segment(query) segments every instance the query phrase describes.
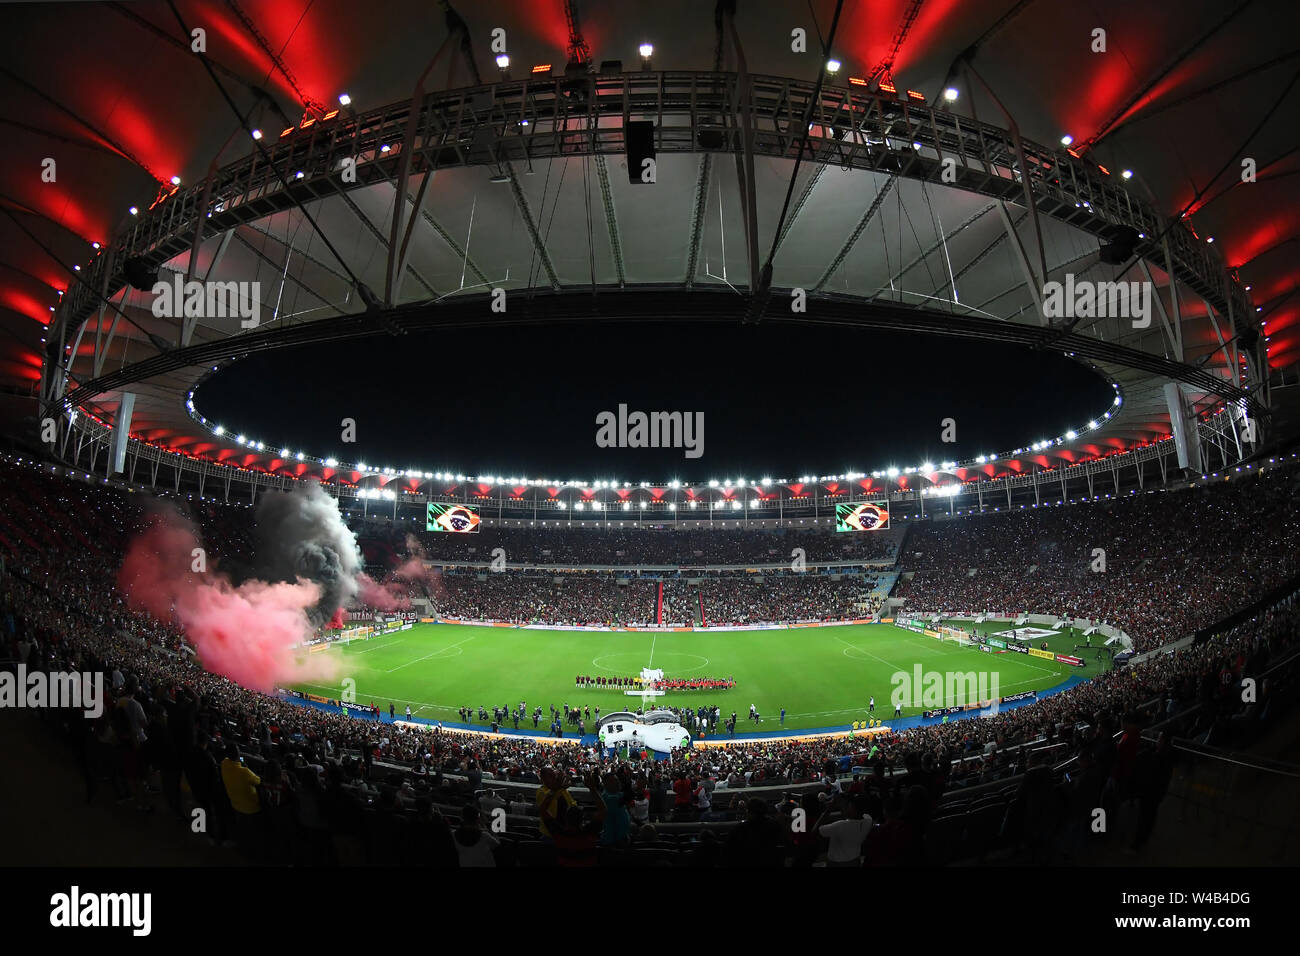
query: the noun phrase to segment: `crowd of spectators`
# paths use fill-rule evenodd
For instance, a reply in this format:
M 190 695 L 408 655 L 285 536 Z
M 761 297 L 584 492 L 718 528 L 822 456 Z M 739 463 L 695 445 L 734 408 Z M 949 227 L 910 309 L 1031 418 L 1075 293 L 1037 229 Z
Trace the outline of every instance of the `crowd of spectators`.
M 534 799 L 509 803 L 509 810 L 556 848 L 588 860 L 595 845 L 627 846 L 669 820 L 699 822 L 691 859 L 704 864 L 811 860 L 817 843 L 795 840 L 783 818 L 804 802 L 819 822 L 863 834 L 851 859 L 880 864 L 918 861 L 927 822 L 945 793 L 1042 769 L 1042 749 L 1080 761 L 1079 787 L 1096 787 L 1120 797 L 1136 788 L 1133 758 L 1115 738 L 1122 728 L 1181 715 L 1178 733 L 1225 745 L 1240 743 L 1267 719 L 1275 700 L 1295 697 L 1293 679 L 1263 680 L 1253 699 L 1243 700 L 1241 681 L 1296 650 L 1300 616 L 1289 602 L 1200 644 L 1148 659 L 1023 707 L 983 718 L 866 736 L 751 741 L 674 751 L 665 761 L 618 760 L 580 743 L 405 727 L 306 707 L 244 689 L 205 671 L 182 649 L 175 630 L 129 612 L 111 582 L 126 534 L 140 513 L 128 496 L 4 463 L 0 478 L 16 481 L 24 500 L 9 502 L 0 521 L 0 621 L 3 657 L 35 669 L 102 673 L 115 701 L 98 720 L 74 711 L 55 714 L 76 742 L 89 799 L 107 783 L 114 798 L 147 813 L 158 801 L 188 831 L 190 802 L 207 809 L 214 841 L 235 841 L 252 858 L 280 861 L 486 863 L 497 859 L 481 817 L 494 809 L 493 780 L 535 785 Z M 1185 514 L 1165 511 L 1172 538 L 1183 550 L 1214 551 L 1216 571 L 1235 586 L 1238 606 L 1292 565 L 1277 543 L 1290 541 L 1295 517 L 1284 492 L 1292 475 L 1257 480 L 1261 514 L 1251 515 L 1241 498 L 1250 488 L 1220 488 L 1185 498 L 1216 541 L 1204 547 L 1184 534 Z M 1120 533 L 1126 526 L 1155 531 L 1146 506 L 1097 516 L 1121 562 L 1138 555 L 1163 568 L 1162 552 Z M 755 799 L 753 787 L 813 785 L 802 797 Z M 932 532 L 947 535 L 966 525 L 992 555 L 998 544 L 974 521 Z M 1150 594 L 1155 601 L 1183 601 L 1182 589 L 1161 588 Z M 1258 562 L 1238 553 L 1241 538 L 1266 552 Z M 942 568 L 950 572 L 981 553 L 978 545 Z M 1081 541 L 1063 533 L 1052 541 L 1064 554 Z M 595 800 L 597 825 L 570 792 Z M 1231 515 L 1236 540 L 1220 536 L 1222 514 Z M 1191 574 L 1195 567 L 1164 553 L 1165 560 Z M 924 534 L 908 548 L 927 554 Z M 710 823 L 734 825 L 713 835 Z
M 673 577 L 663 581 L 661 618 L 659 614 L 659 582 L 653 579 L 624 577 L 618 572 L 570 572 L 538 574 L 534 572 L 510 571 L 481 574 L 459 572 L 444 574 L 418 596 L 428 596 L 431 613 L 442 618 L 576 626 L 698 626 L 702 620 L 710 626 L 848 619 L 871 615 L 880 607 L 883 597 L 869 594 L 875 579 L 869 575 L 833 576 L 789 571 L 761 576 L 713 574 L 693 581 Z
M 858 576 L 835 577 L 788 572 L 780 575 L 767 575 L 759 579 L 751 577 L 735 579 L 706 591 L 704 610 L 708 625 L 741 625 L 765 622 L 791 622 L 852 619 L 871 616 L 880 606 L 880 598 L 868 596 L 873 583 Z
M 545 575 L 510 571 L 483 575 L 467 574 L 443 574 L 431 592 L 431 609 L 436 616 L 461 620 L 490 620 L 524 624 L 533 622 L 572 626 L 604 626 L 616 623 L 622 626 L 646 626 L 655 622 L 657 585 L 653 582 L 633 580 L 620 584 L 616 574 L 595 572 Z
M 701 588 L 699 584 L 679 579 L 668 579 L 663 582 L 662 599 L 662 623 L 666 626 L 698 626 L 701 622 Z
M 1263 474 L 1190 490 L 1133 495 L 1082 506 L 1051 507 L 920 524 L 912 529 L 899 564 L 917 572 L 894 590 L 909 613 L 990 612 L 996 614 L 1040 613 L 1105 622 L 1128 633 L 1138 651 L 1157 647 L 1218 621 L 1254 596 L 1269 591 L 1300 573 L 1300 510 L 1296 466 L 1275 468 Z
M 808 563 L 849 561 L 892 563 L 902 536 L 902 528 L 859 534 L 836 533 L 829 529 L 774 528 L 770 529 L 608 527 L 594 523 L 592 527 L 484 527 L 474 535 L 419 532 L 418 539 L 426 558 L 438 562 L 470 561 L 488 563 L 495 548 L 503 549 L 510 564 L 703 566 L 710 565 L 788 565 L 794 548 L 803 548 Z M 359 525 L 365 535 L 388 541 L 392 548 L 404 551 L 409 530 L 379 518 Z
M 913 824 L 921 828 L 944 792 L 1016 776 L 1036 765 L 1029 745 L 1052 747 L 1110 771 L 1085 777 L 1106 787 L 1118 769 L 1112 737 L 1144 707 L 1150 721 L 1194 709 L 1182 733 L 1229 745 L 1265 719 L 1275 696 L 1295 689 L 1263 681 L 1253 702 L 1243 704 L 1239 683 L 1294 649 L 1300 632 L 1300 613 L 1283 606 L 1208 642 L 1154 659 L 995 717 L 867 737 L 752 741 L 675 751 L 667 761 L 619 760 L 580 743 L 406 728 L 305 707 L 246 690 L 208 673 L 163 641 L 116 629 L 94 604 L 63 598 L 58 574 L 39 581 L 11 568 L 0 583 L 6 654 L 34 669 L 102 672 L 116 702 L 98 721 L 64 713 L 82 755 L 88 797 L 107 782 L 114 798 L 148 812 L 158 798 L 183 828 L 191 821 L 180 781 L 184 775 L 195 803 L 208 811 L 214 841 L 237 841 L 252 858 L 324 863 L 350 851 L 370 860 L 399 861 L 411 849 L 394 837 L 420 819 L 442 833 L 436 806 L 459 821 L 465 805 L 484 815 L 508 795 L 490 792 L 495 780 L 540 785 L 531 802 L 515 793 L 508 811 L 529 826 L 545 825 L 540 808 L 548 789 L 568 791 L 599 774 L 596 794 L 623 793 L 632 822 L 610 842 L 626 844 L 646 827 L 665 822 L 730 823 L 780 819 L 802 801 L 751 800 L 752 788 L 812 784 L 818 817 L 838 806 L 836 818 L 898 819 L 910 804 Z M 919 852 L 913 841 L 894 849 L 870 826 L 862 852 L 870 863 L 903 862 Z M 789 842 L 789 826 L 777 826 L 758 849 L 778 861 L 808 851 Z M 718 862 L 736 860 L 730 836 L 714 848 Z M 439 838 L 435 860 L 465 860 Z

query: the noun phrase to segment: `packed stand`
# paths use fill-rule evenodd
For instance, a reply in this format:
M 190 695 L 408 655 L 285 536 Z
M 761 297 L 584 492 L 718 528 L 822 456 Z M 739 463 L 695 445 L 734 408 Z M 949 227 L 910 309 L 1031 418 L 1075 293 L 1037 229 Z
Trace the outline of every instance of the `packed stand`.
M 1103 621 L 1128 633 L 1138 651 L 1163 645 L 1222 619 L 1255 595 L 1266 593 L 1300 573 L 1300 513 L 1296 466 L 1291 465 L 1248 478 L 1185 491 L 1141 494 L 1080 506 L 1041 508 L 955 520 L 927 522 L 912 529 L 899 563 L 917 573 L 894 590 L 908 613 L 988 612 L 1001 615 L 1034 613 Z
M 1150 659 L 997 716 L 858 738 L 750 741 L 674 752 L 665 762 L 613 758 L 575 742 L 403 728 L 314 709 L 246 690 L 204 671 L 185 653 L 174 630 L 129 612 L 111 583 L 122 545 L 142 512 L 129 495 L 2 464 L 0 478 L 21 481 L 23 501 L 4 508 L 0 596 L 3 655 L 32 669 L 100 672 L 113 691 L 114 705 L 95 721 L 77 711 L 53 713 L 78 747 L 88 798 L 107 787 L 117 801 L 149 812 L 159 796 L 181 832 L 190 832 L 189 803 L 208 809 L 213 841 L 236 841 L 252 859 L 280 862 L 411 862 L 471 865 L 505 861 L 596 862 L 598 847 L 663 849 L 677 862 L 755 864 L 809 863 L 821 853 L 819 841 L 794 837 L 785 818 L 798 806 L 810 811 L 810 832 L 830 835 L 834 863 L 884 865 L 922 861 L 927 851 L 926 833 L 949 794 L 1020 777 L 1020 814 L 1007 831 L 1041 850 L 1046 834 L 1079 832 L 1081 810 L 1100 799 L 1151 801 L 1169 757 L 1139 749 L 1132 728 L 1175 716 L 1178 734 L 1227 747 L 1250 741 L 1296 693 L 1293 671 L 1262 681 L 1254 700 L 1242 700 L 1241 680 L 1296 652 L 1300 613 L 1286 604 L 1198 645 Z M 498 841 L 481 823 L 508 795 L 513 837 Z M 662 847 L 654 828 L 673 821 L 694 823 L 689 842 Z M 1242 535 L 1287 537 L 1292 512 L 1279 506 L 1263 529 Z M 1045 776 L 1044 752 L 1079 763 L 1070 781 Z M 779 801 L 756 786 L 794 786 L 806 791 Z M 1250 576 L 1236 580 L 1240 601 L 1265 585 Z M 493 793 L 493 780 L 528 784 L 523 792 Z M 72 521 L 95 547 L 75 548 Z
M 661 529 L 654 528 L 580 527 L 533 528 L 480 526 L 480 531 L 472 535 L 420 532 L 418 538 L 425 555 L 432 561 L 489 561 L 494 548 L 502 548 L 511 564 L 704 566 L 709 565 L 788 565 L 794 548 L 803 548 L 809 563 L 850 561 L 893 563 L 902 533 L 900 528 L 871 533 L 848 534 L 819 529 L 733 529 L 719 528 Z M 405 549 L 408 530 L 381 518 L 357 524 L 367 536 L 387 537 L 395 549 Z

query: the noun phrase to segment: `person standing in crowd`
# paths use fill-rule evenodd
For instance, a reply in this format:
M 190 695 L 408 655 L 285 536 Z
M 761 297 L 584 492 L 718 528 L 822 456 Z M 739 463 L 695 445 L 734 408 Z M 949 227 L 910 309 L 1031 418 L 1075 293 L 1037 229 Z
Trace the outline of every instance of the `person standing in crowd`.
M 839 818 L 829 822 L 824 818 L 817 824 L 816 831 L 829 840 L 827 855 L 827 865 L 833 867 L 856 867 L 861 865 L 862 848 L 873 827 L 872 818 L 862 812 L 856 800 L 848 795 L 841 795 L 835 801 L 835 806 L 840 814 Z
M 603 846 L 624 846 L 628 843 L 631 819 L 629 809 L 631 798 L 624 791 L 622 782 L 618 775 L 613 773 L 607 774 L 602 781 L 597 773 L 592 773 L 587 780 L 588 789 L 597 795 L 605 809 L 600 841 Z
M 536 791 L 535 800 L 541 821 L 539 825 L 540 834 L 544 837 L 552 836 L 547 821 L 560 819 L 569 806 L 575 805 L 577 801 L 568 790 L 567 784 L 559 771 L 550 766 L 542 768 L 540 776 L 542 785 Z
M 243 764 L 238 745 L 232 741 L 226 745 L 225 757 L 221 765 L 221 774 L 227 797 L 234 812 L 236 839 L 243 850 L 251 855 L 256 850 L 256 843 L 259 836 L 260 804 L 258 788 L 261 783 L 260 778 Z
M 499 839 L 484 831 L 481 825 L 479 810 L 470 805 L 463 807 L 460 824 L 454 832 L 453 837 L 459 863 L 462 868 L 471 867 L 496 867 L 494 851 L 499 845 Z

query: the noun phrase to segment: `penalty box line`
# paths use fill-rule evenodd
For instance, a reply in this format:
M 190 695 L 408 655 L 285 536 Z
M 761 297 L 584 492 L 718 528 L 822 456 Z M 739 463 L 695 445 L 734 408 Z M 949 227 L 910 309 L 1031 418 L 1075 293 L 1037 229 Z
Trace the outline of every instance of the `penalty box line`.
M 858 650 L 869 657 L 888 666 L 897 670 L 903 670 L 900 666 L 895 663 L 882 658 L 835 635 L 835 639 L 843 644 L 847 647 Z
M 858 650 L 869 657 L 901 672 L 910 673 L 896 664 L 871 653 L 835 635 L 836 639 L 849 648 Z M 829 716 L 839 713 L 854 713 L 857 709 L 846 709 L 838 711 L 814 713 L 801 715 L 786 715 L 789 716 Z M 1063 676 L 1063 672 L 1057 671 L 1052 671 L 1034 664 L 1028 664 L 1032 668 L 1049 675 L 1059 677 Z M 1007 689 L 1027 684 L 1036 683 L 1038 679 L 1027 679 L 1027 680 L 1012 682 L 1006 685 Z
M 441 648 L 422 657 L 409 661 L 394 668 L 385 671 L 385 673 L 391 673 L 411 665 L 441 654 L 448 650 L 454 649 L 477 638 L 476 634 L 446 647 Z
M 1027 655 L 1021 655 L 1027 659 L 1022 660 L 1013 658 L 1016 663 L 1026 666 L 1052 676 L 1061 677 L 1065 672 L 1056 670 L 1052 670 L 1043 666 L 1033 663 L 1035 659 L 1031 658 Z M 930 648 L 926 645 L 917 643 L 916 646 L 918 650 L 924 649 L 928 649 L 935 653 L 942 653 L 946 656 L 947 652 L 932 648 Z M 911 641 L 918 642 L 926 639 L 924 639 L 908 635 Z M 966 645 L 960 645 L 965 649 Z

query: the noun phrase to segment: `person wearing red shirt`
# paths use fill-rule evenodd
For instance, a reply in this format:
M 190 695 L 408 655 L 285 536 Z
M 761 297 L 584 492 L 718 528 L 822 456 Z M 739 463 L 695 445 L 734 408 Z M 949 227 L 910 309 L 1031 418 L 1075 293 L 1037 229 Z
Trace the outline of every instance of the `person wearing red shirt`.
M 690 807 L 693 788 L 689 779 L 683 774 L 679 773 L 676 778 L 673 784 L 673 789 L 675 797 L 675 809 L 680 810 L 685 810 Z

